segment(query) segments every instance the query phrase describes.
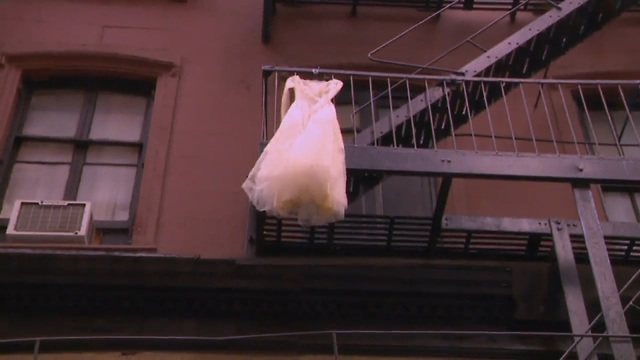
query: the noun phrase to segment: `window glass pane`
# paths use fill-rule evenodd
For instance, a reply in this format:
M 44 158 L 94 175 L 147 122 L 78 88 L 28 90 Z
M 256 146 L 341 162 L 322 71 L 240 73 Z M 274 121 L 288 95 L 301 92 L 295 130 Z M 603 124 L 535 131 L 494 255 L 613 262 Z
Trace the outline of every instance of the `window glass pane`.
M 17 161 L 28 161 L 51 162 L 69 162 L 70 164 L 73 154 L 73 144 L 54 143 L 31 141 L 21 143 L 17 156 Z
M 83 169 L 82 175 L 77 198 L 80 201 L 88 201 L 92 202 L 92 209 L 93 215 L 96 220 L 129 220 L 129 211 L 135 178 L 137 168 L 128 166 L 110 166 L 86 165 Z
M 614 155 L 618 156 L 617 148 L 609 120 L 606 113 L 602 110 L 597 112 L 590 112 L 591 125 L 593 126 L 593 131 L 595 134 L 596 139 L 591 139 L 594 144 L 595 150 L 600 155 L 605 155 L 603 152 L 605 146 L 609 149 L 613 149 L 614 153 L 607 151 L 606 155 Z M 589 130 L 589 137 L 594 137 L 589 128 Z M 595 146 L 596 141 L 600 149 Z M 584 118 L 587 122 L 588 119 Z
M 629 193 L 623 192 L 603 192 L 603 203 L 608 220 L 614 222 L 637 222 L 634 210 L 632 206 L 631 199 Z
M 5 218 L 9 217 L 15 201 L 18 200 L 62 200 L 69 172 L 69 165 L 24 164 L 22 163 L 16 163 L 13 167 L 7 191 L 4 200 L 0 217 Z
M 84 99 L 84 92 L 76 90 L 41 90 L 33 93 L 26 115 L 26 118 L 22 133 L 26 135 L 30 135 L 60 137 L 71 137 L 75 135 Z
M 91 129 L 90 130 L 90 138 L 95 139 L 103 139 L 127 141 L 139 141 L 141 136 L 142 126 L 146 108 L 147 98 L 143 96 L 105 92 L 100 92 L 98 96 Z
M 89 147 L 86 158 L 86 163 L 92 163 L 125 164 L 136 165 L 138 160 L 138 147 L 134 146 L 118 146 L 98 145 L 94 145 Z

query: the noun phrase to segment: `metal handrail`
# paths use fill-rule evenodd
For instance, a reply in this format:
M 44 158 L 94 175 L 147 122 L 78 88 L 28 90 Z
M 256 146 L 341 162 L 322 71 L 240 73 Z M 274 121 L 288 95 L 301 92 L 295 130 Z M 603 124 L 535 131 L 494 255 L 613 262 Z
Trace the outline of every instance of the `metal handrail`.
M 487 331 L 445 331 L 441 330 L 421 331 L 368 330 L 324 330 L 320 331 L 285 332 L 231 336 L 116 336 L 72 336 L 42 337 L 7 339 L 0 339 L 0 344 L 34 342 L 33 354 L 34 360 L 37 360 L 43 342 L 101 340 L 135 340 L 146 341 L 150 340 L 165 341 L 206 341 L 217 342 L 235 340 L 269 338 L 277 338 L 298 336 L 327 335 L 331 336 L 334 358 L 339 359 L 339 352 L 338 335 L 368 334 L 377 335 L 427 335 L 450 336 L 475 336 L 479 335 L 490 336 L 540 337 L 545 338 L 551 337 L 615 339 L 640 339 L 640 334 L 632 334 L 626 335 L 601 333 L 597 334 L 592 333 L 588 334 L 561 332 L 529 332 Z
M 640 86 L 640 79 L 630 80 L 610 80 L 588 79 L 543 79 L 521 78 L 503 78 L 475 77 L 451 75 L 432 75 L 410 74 L 387 72 L 371 72 L 363 71 L 320 68 L 286 66 L 264 65 L 262 68 L 264 77 L 269 77 L 272 72 L 282 72 L 332 76 L 337 75 L 370 77 L 399 78 L 409 80 L 435 81 L 480 82 L 498 82 L 518 84 L 543 84 L 566 85 L 632 85 Z

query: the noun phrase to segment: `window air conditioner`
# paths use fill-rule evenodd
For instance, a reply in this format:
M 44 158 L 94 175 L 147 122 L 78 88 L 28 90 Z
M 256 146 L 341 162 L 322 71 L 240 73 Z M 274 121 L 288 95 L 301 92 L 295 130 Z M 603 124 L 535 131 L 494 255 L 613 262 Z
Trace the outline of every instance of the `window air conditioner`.
M 67 201 L 17 200 L 11 214 L 6 234 L 7 242 L 16 243 L 45 243 L 49 244 L 60 243 L 89 244 L 92 240 L 95 232 L 91 211 L 91 202 Z

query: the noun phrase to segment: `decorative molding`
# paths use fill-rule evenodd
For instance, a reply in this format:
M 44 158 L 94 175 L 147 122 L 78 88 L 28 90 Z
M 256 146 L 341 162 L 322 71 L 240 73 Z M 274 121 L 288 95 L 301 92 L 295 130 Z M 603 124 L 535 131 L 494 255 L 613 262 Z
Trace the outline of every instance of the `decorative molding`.
M 73 250 L 81 251 L 94 252 L 113 251 L 118 252 L 135 253 L 139 252 L 144 253 L 154 253 L 157 249 L 152 246 L 117 245 L 85 245 L 63 244 L 28 244 L 6 243 L 0 243 L 0 252 L 16 250 L 30 250 L 39 252 L 42 251 L 75 251 Z
M 57 72 L 66 71 L 98 73 L 104 73 L 116 75 L 124 75 L 140 77 L 158 77 L 173 70 L 178 67 L 178 63 L 171 59 L 160 57 L 156 54 L 117 49 L 110 50 L 105 48 L 79 47 L 62 49 L 49 50 L 45 48 L 35 49 L 14 49 L 5 50 L 2 55 L 7 63 L 24 71 L 52 71 Z

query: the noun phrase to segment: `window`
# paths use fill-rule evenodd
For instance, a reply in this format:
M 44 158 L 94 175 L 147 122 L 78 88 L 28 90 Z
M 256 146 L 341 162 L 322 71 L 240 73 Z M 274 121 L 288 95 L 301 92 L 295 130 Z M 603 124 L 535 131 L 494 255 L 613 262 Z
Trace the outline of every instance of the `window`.
M 350 205 L 348 212 L 358 214 L 399 216 L 432 216 L 435 201 L 433 178 L 427 177 L 394 175 L 385 177 L 382 182 Z M 395 109 L 407 103 L 408 99 L 406 84 L 391 90 L 391 99 L 389 99 L 388 84 L 373 84 L 374 107 L 371 106 L 371 92 L 368 82 L 354 82 L 354 90 L 352 92 L 350 80 L 345 80 L 343 88 L 335 100 L 336 109 L 345 143 L 351 143 L 354 138 L 354 134 L 370 126 L 373 120 L 379 121 L 391 114 L 391 106 Z M 410 136 L 411 128 L 406 122 L 405 125 L 396 136 Z M 423 89 L 411 89 L 411 95 L 420 93 Z
M 597 94 L 590 96 L 583 94 L 588 112 L 583 114 L 583 128 L 589 142 L 591 153 L 606 158 L 617 158 L 622 157 L 634 159 L 640 159 L 640 100 L 632 91 L 628 91 L 623 102 L 618 89 L 611 91 L 605 91 L 607 103 L 603 104 L 602 97 Z M 603 203 L 608 221 L 619 222 L 640 222 L 640 186 L 629 186 L 601 185 Z M 578 93 L 579 104 L 583 103 Z
M 92 202 L 92 210 L 101 244 L 124 244 L 130 242 L 137 195 L 143 166 L 144 148 L 154 84 L 142 82 L 101 78 L 52 78 L 45 81 L 26 80 L 23 86 L 17 119 L 7 144 L 1 191 L 3 198 L 0 216 L 6 223 L 16 199 L 37 200 L 75 200 Z

